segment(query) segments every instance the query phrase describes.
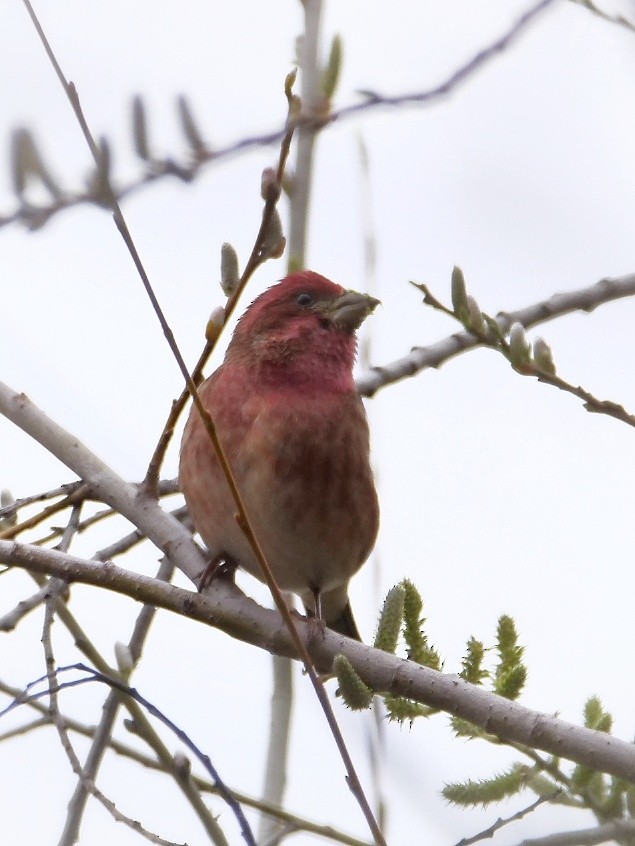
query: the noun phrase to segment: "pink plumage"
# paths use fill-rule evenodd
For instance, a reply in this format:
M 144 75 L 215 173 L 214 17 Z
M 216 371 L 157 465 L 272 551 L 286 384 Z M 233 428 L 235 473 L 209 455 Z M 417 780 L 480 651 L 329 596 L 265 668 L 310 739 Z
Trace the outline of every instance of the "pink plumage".
M 253 527 L 280 589 L 298 594 L 310 614 L 318 609 L 327 625 L 344 634 L 359 638 L 348 602 L 348 582 L 367 559 L 377 536 L 379 515 L 378 503 L 369 458 L 369 435 L 366 415 L 351 374 L 356 350 L 355 330 L 379 302 L 367 295 L 350 292 L 314 272 L 304 271 L 292 274 L 259 296 L 244 313 L 236 328 L 222 365 L 198 389 L 203 403 L 211 415 Z M 235 518 L 236 508 L 217 457 L 196 409 L 192 409 L 182 438 L 179 479 L 194 525 L 207 545 L 212 561 L 228 560 L 262 579 L 259 562 Z

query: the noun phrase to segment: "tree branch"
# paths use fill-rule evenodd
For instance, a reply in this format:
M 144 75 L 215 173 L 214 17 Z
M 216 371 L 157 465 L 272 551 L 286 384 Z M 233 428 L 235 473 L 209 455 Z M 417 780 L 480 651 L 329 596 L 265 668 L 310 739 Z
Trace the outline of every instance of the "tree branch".
M 513 323 L 519 322 L 527 329 L 558 317 L 578 311 L 591 312 L 601 304 L 635 295 L 635 273 L 622 277 L 606 278 L 587 288 L 556 294 L 548 299 L 513 312 L 500 312 L 496 319 L 502 333 L 506 334 Z M 467 331 L 459 331 L 434 344 L 423 347 L 414 347 L 408 355 L 385 365 L 372 367 L 357 379 L 358 390 L 363 396 L 371 397 L 380 389 L 408 377 L 414 376 L 426 368 L 437 368 L 454 357 L 482 345 L 476 336 Z
M 319 132 L 335 123 L 352 119 L 378 109 L 427 106 L 446 98 L 495 58 L 505 52 L 528 27 L 554 0 L 540 0 L 516 20 L 503 35 L 481 50 L 437 85 L 425 90 L 390 96 L 374 91 L 362 91 L 363 101 L 317 117 L 310 114 L 303 116 L 295 126 Z M 143 176 L 112 192 L 118 203 L 165 176 L 175 176 L 185 182 L 192 182 L 207 165 L 218 163 L 255 149 L 279 144 L 286 132 L 286 127 L 261 134 L 245 137 L 223 148 L 204 147 L 196 150 L 194 161 L 190 158 L 183 163 L 176 163 L 174 156 L 161 161 L 153 160 Z M 58 212 L 86 203 L 104 204 L 90 187 L 86 190 L 75 194 L 67 191 L 47 206 L 36 206 L 26 203 L 21 197 L 19 208 L 0 216 L 0 228 L 15 222 L 22 223 L 33 229 L 41 228 Z M 70 99 L 74 109 L 76 104 Z
M 298 620 L 297 627 L 318 669 L 328 672 L 336 655 L 343 652 L 365 683 L 376 691 L 406 697 L 465 719 L 506 741 L 517 742 L 616 776 L 635 784 L 635 747 L 608 734 L 587 729 L 528 708 L 470 684 L 456 675 L 447 675 L 351 640 L 328 630 L 318 633 L 303 620 Z M 139 601 L 169 610 L 216 627 L 239 639 L 275 654 L 298 658 L 290 635 L 277 612 L 261 607 L 244 595 L 233 585 L 217 580 L 205 596 L 121 569 L 107 562 L 101 565 L 55 551 L 9 541 L 0 541 L 0 561 L 6 564 L 116 591 Z

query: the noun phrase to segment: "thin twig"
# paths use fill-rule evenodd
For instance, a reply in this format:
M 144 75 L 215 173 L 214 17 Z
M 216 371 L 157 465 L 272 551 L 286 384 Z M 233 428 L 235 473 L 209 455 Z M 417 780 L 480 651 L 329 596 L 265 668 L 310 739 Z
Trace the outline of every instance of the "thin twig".
M 51 580 L 46 579 L 45 583 L 39 590 L 29 597 L 20 601 L 11 611 L 5 613 L 0 619 L 0 632 L 9 632 L 16 628 L 19 623 L 32 611 L 44 603 L 52 594 Z M 62 582 L 58 588 L 59 592 L 63 591 L 66 587 Z
M 168 841 L 147 830 L 137 821 L 122 813 L 96 786 L 85 774 L 69 738 L 67 729 L 59 711 L 58 702 L 58 692 L 61 688 L 57 679 L 57 670 L 52 646 L 51 629 L 54 617 L 54 601 L 52 600 L 46 604 L 42 640 L 47 670 L 46 678 L 48 683 L 49 711 L 53 723 L 58 733 L 62 747 L 74 772 L 83 782 L 88 792 L 101 803 L 116 821 L 122 822 L 149 841 L 160 846 L 178 846 L 172 841 Z M 67 842 L 62 836 L 60 844 Z
M 476 339 L 479 345 L 487 347 L 501 353 L 510 363 L 514 369 L 522 375 L 535 377 L 541 382 L 548 384 L 583 400 L 585 409 L 593 413 L 605 414 L 635 428 L 635 415 L 629 414 L 621 404 L 607 400 L 600 400 L 580 386 L 574 386 L 553 372 L 549 372 L 542 368 L 529 354 L 522 356 L 522 360 L 516 361 L 511 346 L 511 342 L 506 340 L 498 322 L 492 320 L 488 315 L 479 313 L 479 318 L 483 328 L 472 326 L 472 316 L 464 319 L 437 299 L 426 285 L 413 284 L 424 293 L 424 303 L 465 325 L 467 329 Z
M 89 496 L 90 492 L 90 487 L 84 483 L 73 489 L 73 490 L 61 500 L 47 507 L 41 511 L 21 522 L 7 528 L 0 532 L 0 539 L 10 539 L 16 537 L 24 531 L 38 525 L 52 515 L 58 513 L 68 507 L 81 502 Z
M 294 831 L 305 831 L 347 846 L 370 846 L 369 842 L 345 834 L 327 825 L 319 824 L 263 802 L 232 788 L 232 793 L 241 804 L 277 818 L 292 827 Z M 31 731 L 52 726 L 52 720 L 47 705 L 36 699 L 27 699 L 22 703 L 42 715 L 28 723 L 0 734 L 0 741 L 23 735 Z M 118 755 L 141 765 L 150 770 L 171 774 L 160 761 L 112 737 L 108 745 L 110 750 Z M 95 735 L 96 727 L 81 722 L 64 714 L 63 719 L 68 730 L 90 739 Z M 192 774 L 191 780 L 199 791 L 212 794 L 218 793 L 214 784 L 208 779 Z M 15 700 L 24 696 L 24 690 L 8 684 L 0 679 L 0 691 Z
M 552 794 L 538 797 L 536 800 L 526 807 L 506 818 L 498 818 L 492 825 L 480 832 L 470 837 L 464 838 L 457 843 L 456 846 L 468 846 L 486 839 L 491 839 L 499 830 L 513 822 L 519 821 L 534 811 L 543 804 L 552 800 L 558 795 L 559 791 L 557 791 Z
M 613 15 L 601 9 L 590 0 L 571 0 L 574 2 L 590 11 L 607 22 L 623 27 L 632 32 L 635 32 L 635 23 L 622 15 L 618 14 Z
M 0 508 L 0 517 L 9 515 L 26 506 L 62 496 L 67 496 L 72 493 L 84 484 L 80 481 L 76 481 L 62 485 L 54 489 L 14 500 L 11 504 Z
M 154 496 L 163 461 L 177 422 L 190 396 L 196 401 L 192 388 L 199 385 L 203 377 L 203 371 L 222 333 L 222 328 L 227 325 L 247 284 L 259 266 L 267 260 L 268 254 L 264 248 L 279 197 L 277 193 L 273 192 L 265 197 L 261 223 L 250 255 L 238 283 L 228 298 L 223 311 L 223 327 L 207 340 L 191 375 L 191 379 L 186 377 L 186 386 L 177 399 L 173 401 L 168 417 L 156 447 L 151 458 L 142 488 L 149 496 Z M 279 187 L 282 183 L 293 137 L 297 124 L 297 120 L 294 114 L 294 99 L 291 91 L 294 75 L 288 75 L 285 88 L 288 103 L 287 124 L 281 141 L 276 171 L 276 180 Z
M 635 295 L 635 273 L 622 277 L 606 278 L 589 287 L 555 295 L 548 299 L 513 312 L 500 312 L 496 318 L 501 333 L 506 334 L 514 322 L 520 323 L 527 329 L 558 317 L 578 311 L 591 312 L 600 305 L 619 299 Z M 384 365 L 373 367 L 356 380 L 357 387 L 362 396 L 371 397 L 379 390 L 400 380 L 416 375 L 425 369 L 439 367 L 456 356 L 482 345 L 480 340 L 471 332 L 466 330 L 454 334 L 429 346 L 413 348 L 407 356 Z
M 132 687 L 116 676 L 107 675 L 82 663 L 78 663 L 56 668 L 53 677 L 50 671 L 44 676 L 28 684 L 23 695 L 0 712 L 0 716 L 23 704 L 26 699 L 43 697 L 47 692 L 32 692 L 43 680 L 47 680 L 49 685 L 49 696 L 52 685 L 55 697 L 60 691 L 95 681 L 105 684 L 113 690 L 133 700 L 175 734 L 200 762 L 213 780 L 220 796 L 224 799 L 236 817 L 244 839 L 249 846 L 256 846 L 250 827 L 238 802 L 224 783 L 209 758 L 191 739 L 188 734 L 165 715 L 161 710 Z M 68 682 L 59 682 L 59 676 L 73 671 L 84 673 L 80 677 Z

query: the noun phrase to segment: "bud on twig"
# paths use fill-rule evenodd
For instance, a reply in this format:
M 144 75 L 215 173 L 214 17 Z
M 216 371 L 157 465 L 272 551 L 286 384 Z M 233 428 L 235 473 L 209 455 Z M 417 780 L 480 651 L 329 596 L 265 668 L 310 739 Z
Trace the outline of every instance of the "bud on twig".
M 206 146 L 195 120 L 189 103 L 184 95 L 179 95 L 177 102 L 177 107 L 181 124 L 182 130 L 194 153 L 200 156 L 206 152 Z
M 225 319 L 225 309 L 222 307 L 216 307 L 211 313 L 206 325 L 205 334 L 206 340 L 210 343 L 214 343 L 218 337 L 224 325 Z
M 0 517 L 0 530 L 14 526 L 17 522 L 17 509 L 7 511 L 3 516 Z M 8 508 L 15 503 L 15 499 L 9 489 L 3 489 L 0 492 L 0 507 L 3 509 Z
M 277 209 L 274 208 L 261 246 L 261 255 L 263 259 L 268 258 L 279 258 L 283 255 L 286 244 L 286 238 L 284 237 L 281 219 Z
M 481 334 L 485 333 L 486 329 L 484 318 L 477 301 L 473 296 L 467 294 L 468 319 L 467 324 L 467 328 Z
M 374 647 L 393 654 L 395 653 L 404 613 L 405 589 L 400 583 L 389 591 L 384 602 L 380 616 L 374 643 Z
M 59 199 L 62 193 L 57 183 L 52 176 L 38 150 L 33 136 L 30 130 L 21 127 L 13 130 L 11 142 L 11 163 L 13 187 L 17 197 L 22 198 L 29 178 L 34 177 L 47 189 L 54 199 Z
M 533 348 L 534 361 L 537 367 L 542 371 L 550 375 L 556 375 L 556 367 L 553 359 L 551 347 L 540 336 L 534 341 Z
M 271 202 L 277 201 L 281 192 L 281 187 L 278 179 L 276 170 L 272 167 L 268 167 L 263 170 L 261 180 L 261 195 L 263 200 Z
M 224 242 L 221 248 L 221 287 L 224 293 L 228 297 L 234 293 L 239 282 L 239 260 L 235 249 L 229 242 Z
M 191 773 L 191 761 L 183 752 L 176 752 L 173 757 L 173 764 L 179 776 L 184 779 L 189 777 Z
M 322 90 L 329 101 L 333 97 L 339 81 L 342 63 L 342 39 L 337 33 L 333 38 L 328 60 L 322 74 Z
M 97 153 L 97 165 L 93 176 L 90 182 L 89 189 L 92 194 L 94 201 L 108 207 L 112 206 L 113 192 L 110 180 L 111 159 L 110 146 L 106 138 L 102 137 L 99 141 Z
M 137 94 L 133 100 L 132 112 L 133 124 L 133 136 L 135 151 L 138 156 L 144 161 L 149 161 L 151 157 L 149 150 L 147 131 L 146 111 L 142 98 Z
M 524 326 L 516 321 L 510 328 L 509 339 L 509 355 L 511 364 L 518 370 L 525 372 L 530 369 L 531 361 L 531 354 L 529 342 L 527 341 Z
M 466 324 L 469 318 L 469 306 L 467 298 L 467 293 L 465 281 L 461 268 L 456 265 L 453 269 L 451 279 L 451 296 L 454 314 L 462 323 Z
M 134 669 L 134 661 L 129 646 L 117 640 L 114 645 L 114 651 L 119 671 L 126 676 Z

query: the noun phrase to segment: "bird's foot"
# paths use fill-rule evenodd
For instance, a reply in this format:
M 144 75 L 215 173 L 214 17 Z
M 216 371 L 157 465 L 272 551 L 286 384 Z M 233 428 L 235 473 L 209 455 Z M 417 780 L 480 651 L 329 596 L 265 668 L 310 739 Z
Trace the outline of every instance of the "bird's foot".
M 210 561 L 199 577 L 198 582 L 198 592 L 201 593 L 210 585 L 213 580 L 220 578 L 233 582 L 238 564 L 227 554 L 221 554 Z

